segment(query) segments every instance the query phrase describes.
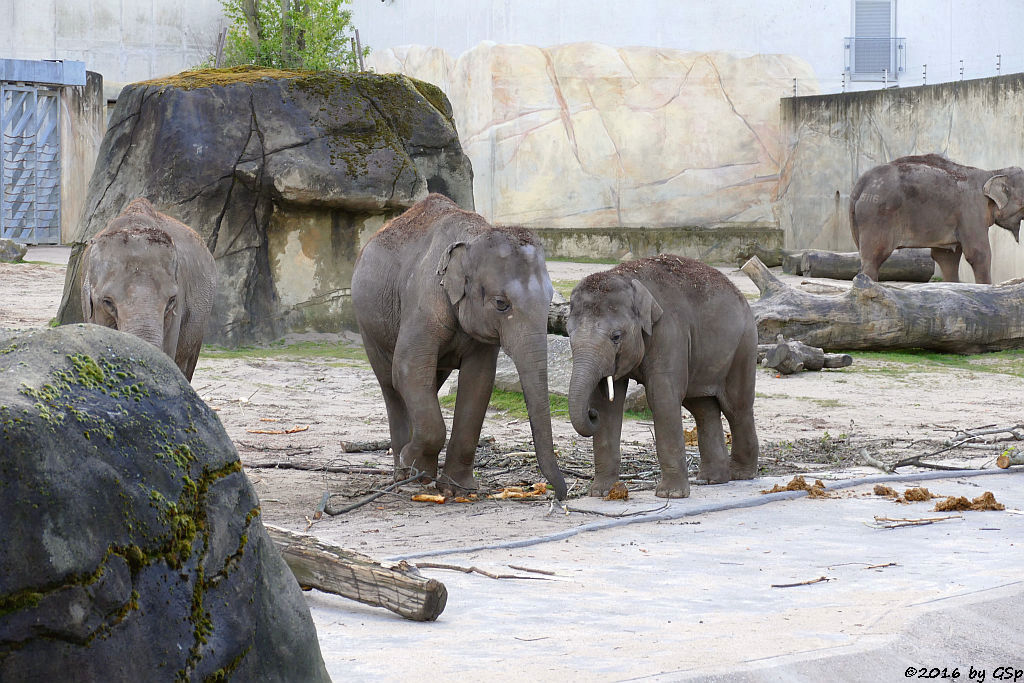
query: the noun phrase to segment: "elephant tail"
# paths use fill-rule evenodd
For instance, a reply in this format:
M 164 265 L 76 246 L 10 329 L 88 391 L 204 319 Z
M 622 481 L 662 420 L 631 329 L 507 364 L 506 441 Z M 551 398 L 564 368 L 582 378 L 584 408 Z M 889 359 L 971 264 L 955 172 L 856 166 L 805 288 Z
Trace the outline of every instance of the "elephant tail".
M 859 231 L 856 218 L 856 204 L 862 193 L 864 185 L 864 175 L 856 183 L 850 194 L 849 201 L 849 211 L 850 227 L 853 240 L 859 250 Z

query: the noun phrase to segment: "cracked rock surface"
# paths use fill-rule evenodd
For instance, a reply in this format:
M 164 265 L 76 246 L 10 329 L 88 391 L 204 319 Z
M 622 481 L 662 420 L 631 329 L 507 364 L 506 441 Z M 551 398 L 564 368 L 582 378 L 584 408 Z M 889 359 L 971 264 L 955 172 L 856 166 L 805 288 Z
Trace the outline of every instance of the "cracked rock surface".
M 346 322 L 350 275 L 359 246 L 386 221 L 432 191 L 446 194 L 466 209 L 473 209 L 472 168 L 461 147 L 449 102 L 437 87 L 405 76 L 274 71 L 240 68 L 183 73 L 167 79 L 133 84 L 124 89 L 114 108 L 89 187 L 84 214 L 75 236 L 59 318 L 61 323 L 81 321 L 78 259 L 84 243 L 136 197 L 147 197 L 158 209 L 196 229 L 216 258 L 220 273 L 218 293 L 206 341 L 231 345 L 275 339 L 288 331 L 339 331 Z
M 5 336 L 0 343 L 0 566 L 0 680 L 195 680 L 328 681 L 315 630 L 301 591 L 262 526 L 259 501 L 219 420 L 194 392 L 168 357 L 135 337 L 98 326 L 75 325 Z

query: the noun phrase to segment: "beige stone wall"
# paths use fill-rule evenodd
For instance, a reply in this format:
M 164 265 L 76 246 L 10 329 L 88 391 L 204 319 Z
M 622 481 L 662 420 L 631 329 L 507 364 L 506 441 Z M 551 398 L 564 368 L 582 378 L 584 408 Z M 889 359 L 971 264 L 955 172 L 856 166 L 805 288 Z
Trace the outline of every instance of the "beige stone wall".
M 61 154 L 61 243 L 70 242 L 82 217 L 88 184 L 94 168 L 98 151 L 106 129 L 106 104 L 103 95 L 103 78 L 95 72 L 87 72 L 86 86 L 71 86 L 62 88 L 60 100 Z
M 705 53 L 643 47 L 615 48 L 591 42 L 545 47 L 484 43 L 454 59 L 441 49 L 412 46 L 373 53 L 366 65 L 379 72 L 402 72 L 439 85 L 451 99 L 462 144 L 473 163 L 476 209 L 494 223 L 516 223 L 538 228 L 675 227 L 774 223 L 772 205 L 780 170 L 779 98 L 792 93 L 793 78 L 799 78 L 802 90 L 815 92 L 813 71 L 802 59 L 781 55 L 744 56 L 721 52 Z
M 857 178 L 871 167 L 910 154 L 941 153 L 960 163 L 991 169 L 1024 165 L 1024 136 L 1020 117 L 1024 107 L 1024 73 L 1001 77 L 889 90 L 784 99 L 782 103 L 782 130 L 785 140 L 783 171 L 779 184 L 778 217 L 788 248 L 808 247 L 844 251 L 855 250 L 850 232 L 848 213 L 849 194 Z M 1008 232 L 997 227 L 989 228 L 993 252 L 992 273 L 994 282 L 1024 276 L 1024 246 L 1016 244 Z M 974 281 L 970 266 L 961 262 L 961 279 Z

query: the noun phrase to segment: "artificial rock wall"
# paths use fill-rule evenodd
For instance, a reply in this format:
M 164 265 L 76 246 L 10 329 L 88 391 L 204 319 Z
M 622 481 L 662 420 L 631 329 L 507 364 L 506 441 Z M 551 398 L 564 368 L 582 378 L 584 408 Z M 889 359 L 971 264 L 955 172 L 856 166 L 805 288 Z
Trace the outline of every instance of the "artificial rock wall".
M 773 203 L 783 155 L 779 132 L 779 98 L 792 94 L 793 78 L 813 91 L 814 75 L 809 65 L 795 57 L 780 55 L 742 56 L 724 52 L 705 53 L 642 47 L 615 48 L 591 42 L 545 47 L 484 43 L 454 59 L 441 49 L 412 46 L 372 53 L 367 65 L 379 72 L 398 72 L 439 85 L 451 101 L 462 144 L 473 165 L 475 208 L 492 222 L 521 224 L 539 230 L 550 246 L 554 239 L 560 251 L 674 248 L 684 252 L 682 243 L 699 244 L 690 255 L 705 257 L 722 246 L 720 237 L 685 234 L 723 228 L 717 235 L 750 234 L 777 241 Z M 631 242 L 607 231 L 621 227 L 649 229 Z M 670 238 L 662 229 L 675 229 L 679 236 Z
M 963 164 L 990 169 L 1024 165 L 1024 73 L 998 77 L 907 88 L 783 99 L 782 104 L 782 132 L 785 142 L 777 206 L 780 227 L 785 231 L 786 246 L 848 251 L 855 249 L 849 226 L 849 194 L 857 178 L 870 168 L 905 155 L 939 153 Z M 1024 246 L 1016 244 L 1008 232 L 997 227 L 989 228 L 993 252 L 992 273 L 994 283 L 1024 275 Z M 961 261 L 961 280 L 973 282 L 973 274 L 966 261 Z

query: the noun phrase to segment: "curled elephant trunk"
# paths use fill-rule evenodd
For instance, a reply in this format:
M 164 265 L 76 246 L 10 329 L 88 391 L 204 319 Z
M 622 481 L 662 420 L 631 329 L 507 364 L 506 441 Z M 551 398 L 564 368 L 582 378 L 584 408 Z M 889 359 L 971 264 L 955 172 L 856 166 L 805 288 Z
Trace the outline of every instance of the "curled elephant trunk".
M 550 414 L 550 400 L 548 390 L 546 333 L 542 332 L 520 338 L 513 342 L 503 342 L 503 347 L 514 363 L 518 371 L 530 422 L 538 463 L 542 473 L 550 484 L 559 500 L 565 499 L 568 490 L 554 454 Z

